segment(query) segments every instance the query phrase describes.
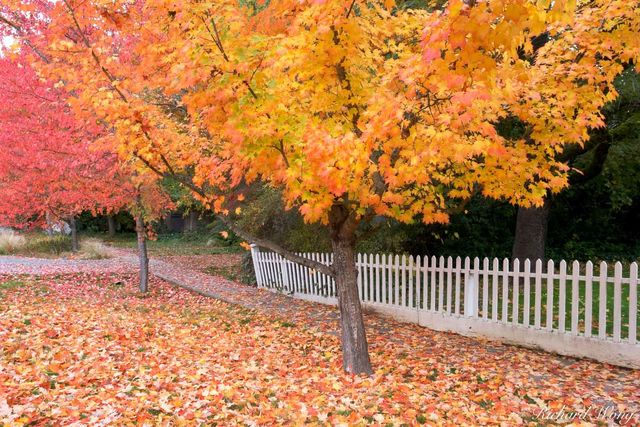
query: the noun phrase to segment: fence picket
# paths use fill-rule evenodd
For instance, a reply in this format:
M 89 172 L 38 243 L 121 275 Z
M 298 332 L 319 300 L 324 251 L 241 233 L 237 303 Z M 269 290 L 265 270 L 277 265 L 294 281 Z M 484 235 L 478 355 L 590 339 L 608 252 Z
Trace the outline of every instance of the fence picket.
M 629 320 L 628 324 L 629 330 L 628 339 L 630 344 L 635 344 L 637 339 L 637 320 L 638 314 L 637 295 L 638 273 L 638 264 L 634 261 L 630 266 L 629 299 Z
M 274 281 L 278 284 L 282 291 L 284 291 L 284 284 L 282 278 L 282 270 L 280 266 L 280 260 L 278 255 L 274 252 L 272 252 L 272 266 L 274 277 Z
M 450 255 L 447 259 L 447 264 L 446 271 L 447 277 L 446 282 L 446 312 L 451 314 L 453 303 L 452 305 L 453 279 L 453 259 Z
M 401 290 L 401 306 L 406 307 L 407 293 L 407 272 L 408 268 L 407 259 L 406 255 L 403 255 L 401 259 L 401 287 L 400 292 Z
M 362 284 L 362 254 L 358 252 L 357 257 L 356 265 L 358 273 L 357 278 L 357 283 L 359 299 L 363 301 Z
M 387 258 L 386 272 L 387 276 L 387 284 L 388 290 L 387 288 L 388 298 L 388 304 L 396 304 L 394 297 L 394 293 L 395 284 L 393 276 L 393 255 L 388 253 Z
M 537 258 L 535 266 L 535 292 L 534 315 L 534 327 L 539 329 L 541 326 L 541 322 L 542 288 L 542 260 L 538 259 Z
M 388 304 L 397 304 L 397 302 L 394 298 L 393 291 L 394 293 L 395 283 L 393 280 L 393 255 L 388 254 L 387 259 L 387 272 L 388 294 Z
M 320 295 L 326 298 L 328 296 L 328 292 L 325 286 L 324 282 L 324 278 L 314 267 L 313 272 L 313 280 L 319 290 Z M 318 253 L 312 253 L 311 256 L 314 261 L 320 262 L 320 258 Z
M 338 291 L 336 288 L 336 281 L 332 279 L 334 278 L 330 276 L 329 281 L 331 284 L 331 288 L 333 292 L 333 296 L 337 298 L 338 298 Z M 333 265 L 333 253 L 329 254 L 329 261 L 328 265 Z
M 492 321 L 497 322 L 498 320 L 498 297 L 499 275 L 498 277 L 499 271 L 499 262 L 498 258 L 493 258 L 492 279 Z
M 373 288 L 374 284 L 373 273 L 373 254 L 367 254 L 367 262 L 364 264 L 367 270 L 366 274 L 367 278 L 367 287 L 366 291 L 367 291 L 366 301 L 370 303 L 373 299 Z
M 319 273 L 317 269 L 313 268 L 312 271 L 313 271 L 312 275 L 313 279 L 312 279 L 315 284 L 319 290 L 319 294 L 323 297 L 328 297 L 328 291 L 324 283 L 324 276 Z M 320 258 L 318 253 L 312 253 L 312 259 L 317 262 L 320 262 Z
M 438 308 L 437 308 L 439 312 L 444 312 L 444 278 L 445 260 L 442 255 L 438 260 Z
M 578 335 L 579 315 L 579 298 L 580 294 L 579 289 L 579 280 L 580 266 L 578 261 L 574 260 L 572 267 L 572 290 L 571 313 L 571 335 Z
M 275 287 L 276 283 L 275 278 L 273 272 L 273 261 L 272 257 L 273 253 L 268 251 L 267 255 L 267 259 L 268 261 L 266 265 L 267 269 L 267 274 L 269 282 L 271 286 L 269 287 Z
M 314 293 L 308 282 L 308 277 L 307 268 L 303 266 L 299 266 L 299 273 L 301 285 L 301 288 L 304 290 L 305 294 L 313 295 Z M 297 255 L 307 257 L 305 253 L 300 253 Z
M 317 274 L 317 279 L 321 286 L 324 291 L 325 297 L 332 297 L 331 293 L 330 284 L 328 281 L 328 277 L 325 275 L 316 270 Z M 323 259 L 322 254 L 318 253 L 316 255 L 316 261 L 322 263 Z
M 519 283 L 520 263 L 520 259 L 515 259 L 513 263 L 513 292 L 512 296 L 513 300 L 512 307 L 512 320 L 513 324 L 519 324 L 519 311 L 520 307 L 519 296 Z
M 294 263 L 287 260 L 283 258 L 284 263 L 285 267 L 285 273 L 287 277 L 286 281 L 288 285 L 289 290 L 294 294 L 297 292 L 296 287 L 296 282 L 294 277 L 293 276 L 293 269 Z
M 607 298 L 607 264 L 603 260 L 600 264 L 599 293 L 599 305 L 598 336 L 601 338 L 606 338 L 607 334 L 606 327 L 607 312 L 606 314 Z
M 304 293 L 302 287 L 301 283 L 298 276 L 298 269 L 299 265 L 297 263 L 289 262 L 289 272 L 290 282 L 294 291 L 294 293 Z
M 309 277 L 311 284 L 314 289 L 316 289 L 316 294 L 321 297 L 324 297 L 324 291 L 320 283 L 319 282 L 317 272 L 315 269 L 309 269 Z M 316 258 L 315 253 L 309 253 L 309 258 L 314 261 L 316 261 Z
M 260 273 L 256 273 L 256 281 L 258 286 L 266 287 L 266 279 L 264 269 L 264 253 L 262 252 L 256 246 L 254 254 L 253 252 L 251 257 L 255 256 L 257 260 L 255 270 Z
M 473 270 L 472 277 L 474 281 L 475 286 L 472 287 L 473 291 L 471 298 L 473 310 L 473 314 L 478 317 L 479 301 L 479 292 L 481 276 L 480 275 L 481 270 L 480 267 L 480 259 L 476 256 L 473 261 Z
M 620 262 L 616 262 L 614 266 L 614 292 L 613 327 L 613 338 L 615 342 L 620 342 L 621 338 L 621 315 L 622 311 L 621 306 L 621 295 L 622 265 Z
M 549 260 L 547 264 L 547 272 L 546 270 L 547 277 L 547 295 L 546 318 L 546 322 L 545 326 L 547 330 L 552 331 L 553 329 L 553 325 L 554 285 L 554 279 L 555 269 L 553 260 Z
M 428 310 L 428 283 L 429 277 L 428 277 L 430 265 L 429 267 L 429 258 L 425 255 L 423 258 L 423 264 L 422 268 L 423 272 L 422 277 L 422 310 Z
M 386 254 L 382 254 L 381 257 L 380 276 L 381 274 L 381 287 L 382 295 L 381 302 L 385 304 L 389 304 L 388 290 L 388 286 L 390 285 L 387 281 L 387 266 L 388 266 Z
M 414 277 L 413 279 L 414 271 L 414 257 L 409 255 L 408 262 L 408 284 L 407 307 L 413 308 L 413 287 Z
M 566 314 L 566 261 L 562 259 L 560 263 L 559 280 L 559 303 L 558 326 L 558 330 L 563 334 L 566 330 L 565 326 Z
M 502 322 L 508 323 L 509 319 L 508 317 L 509 309 L 509 259 L 504 258 L 503 262 L 502 287 Z
M 457 256 L 455 263 L 455 314 L 458 315 L 460 314 L 460 300 L 461 268 L 461 257 Z
M 524 263 L 524 275 L 523 273 L 524 281 L 524 299 L 523 318 L 523 322 L 524 326 L 530 326 L 530 288 L 531 266 L 531 261 L 527 258 Z
M 421 257 L 417 256 L 411 274 L 411 286 L 409 289 L 409 307 L 414 308 L 420 308 L 420 302 L 418 301 L 420 293 L 420 258 Z M 415 291 L 413 290 L 415 286 Z
M 432 256 L 431 263 L 431 270 L 430 293 L 430 303 L 431 311 L 436 312 L 436 282 L 437 264 L 437 260 L 435 256 Z
M 592 333 L 592 326 L 593 304 L 593 264 L 591 261 L 587 261 L 585 268 L 586 269 L 585 274 L 585 322 L 584 333 L 585 337 L 591 337 Z
M 488 319 L 488 309 L 489 289 L 488 291 L 489 283 L 489 260 L 486 256 L 483 260 L 482 283 L 482 312 L 483 310 L 482 316 L 484 319 Z
M 321 290 L 316 284 L 314 280 L 312 269 L 306 266 L 305 271 L 307 285 L 311 291 L 313 295 L 318 297 L 321 296 Z M 306 258 L 312 259 L 312 253 L 306 253 L 304 254 Z
M 298 272 L 300 279 L 301 286 L 305 293 L 305 294 L 312 295 L 311 291 L 307 285 L 306 276 L 306 271 L 304 266 L 300 265 L 298 267 Z M 305 254 L 300 253 L 296 255 L 302 256 Z
M 395 304 L 399 306 L 400 305 L 399 282 L 400 284 L 399 277 L 399 256 L 395 254 L 394 261 L 394 288 L 395 300 Z
M 364 253 L 363 255 L 362 270 L 362 280 L 363 286 L 362 301 L 367 301 L 368 299 L 368 288 L 369 284 L 368 267 L 368 254 Z
M 374 297 L 374 302 L 381 302 L 381 277 L 380 258 L 379 254 L 376 254 L 375 257 L 374 274 L 375 278 Z
M 330 297 L 334 297 L 333 287 L 332 284 L 331 277 L 328 276 L 324 274 L 320 273 L 323 279 L 323 282 L 327 289 L 328 296 Z M 328 263 L 328 255 L 324 253 L 320 253 L 320 262 L 325 265 L 329 264 Z

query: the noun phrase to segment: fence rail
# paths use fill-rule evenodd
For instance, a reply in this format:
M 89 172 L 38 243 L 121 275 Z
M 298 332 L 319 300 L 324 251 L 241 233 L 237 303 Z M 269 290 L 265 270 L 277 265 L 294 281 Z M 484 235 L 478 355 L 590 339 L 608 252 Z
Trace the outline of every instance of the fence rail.
M 379 254 L 357 254 L 359 296 L 364 306 L 404 321 L 416 323 L 433 329 L 498 339 L 512 343 L 578 357 L 586 357 L 623 366 L 640 368 L 640 352 L 638 314 L 638 266 L 635 262 L 625 267 L 618 261 L 611 267 L 607 263 L 549 262 L 469 258 L 420 257 Z M 272 252 L 263 252 L 253 245 L 252 254 L 258 286 L 285 293 L 297 298 L 328 304 L 337 304 L 335 284 L 332 278 L 304 266 L 293 263 Z M 299 255 L 328 265 L 332 264 L 332 253 L 300 253 Z

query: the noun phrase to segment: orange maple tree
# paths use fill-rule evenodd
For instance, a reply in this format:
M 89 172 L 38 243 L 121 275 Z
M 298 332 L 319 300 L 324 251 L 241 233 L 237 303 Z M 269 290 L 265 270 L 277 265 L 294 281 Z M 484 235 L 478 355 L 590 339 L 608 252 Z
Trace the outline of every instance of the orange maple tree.
M 111 145 L 121 158 L 136 163 L 138 168 L 179 179 L 241 235 L 336 279 L 342 326 L 343 367 L 349 372 L 370 374 L 371 370 L 357 289 L 354 249 L 359 225 L 381 215 L 401 221 L 447 222 L 449 209 L 475 192 L 525 205 L 541 204 L 545 195 L 567 185 L 567 166 L 556 158 L 568 144 L 583 144 L 589 129 L 603 124 L 599 108 L 616 96 L 613 80 L 627 62 L 639 60 L 640 13 L 638 3 L 621 0 L 568 1 L 524 0 L 449 1 L 443 10 L 408 8 L 394 2 L 342 0 L 256 2 L 147 0 L 109 2 L 64 0 L 49 6 L 46 36 L 32 42 L 53 59 L 45 69 L 75 92 L 72 103 L 80 110 L 87 109 L 109 125 Z M 332 240 L 335 262 L 330 266 L 303 259 L 269 242 L 247 236 L 228 219 L 229 210 L 241 197 L 236 190 L 246 183 L 258 180 L 281 190 L 288 207 L 298 208 L 307 221 L 326 223 Z M 496 122 L 516 117 L 525 127 L 522 138 L 505 138 L 496 131 Z M 10 12 L 21 17 L 19 3 Z

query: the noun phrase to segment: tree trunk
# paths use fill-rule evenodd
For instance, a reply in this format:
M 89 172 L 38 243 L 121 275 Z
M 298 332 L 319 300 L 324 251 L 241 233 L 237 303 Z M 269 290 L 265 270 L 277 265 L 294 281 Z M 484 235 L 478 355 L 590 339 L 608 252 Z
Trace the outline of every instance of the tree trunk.
M 115 235 L 116 231 L 116 224 L 115 219 L 113 215 L 108 215 L 107 218 L 108 231 L 108 235 L 109 237 L 113 237 Z
M 48 211 L 46 211 L 45 216 L 46 222 L 47 224 L 46 233 L 48 236 L 52 236 L 53 234 L 53 223 L 51 219 L 51 213 Z
M 332 245 L 334 257 L 333 263 L 340 315 L 343 361 L 343 367 L 346 372 L 357 374 L 373 374 L 369 354 L 361 306 L 357 286 L 357 274 L 355 254 L 355 233 L 357 222 L 344 206 L 337 205 L 332 208 L 330 215 L 330 224 L 332 239 Z
M 136 216 L 136 228 L 139 257 L 139 263 L 140 267 L 139 276 L 139 288 L 140 292 L 145 293 L 148 291 L 148 259 L 146 239 L 145 226 L 144 221 L 141 215 Z
M 72 252 L 78 252 L 79 248 L 79 244 L 78 240 L 77 229 L 76 221 L 74 216 L 71 216 L 69 220 L 70 230 L 71 230 L 71 234 Z
M 186 219 L 185 224 L 183 231 L 184 232 L 194 232 L 196 229 L 197 218 L 197 214 L 195 211 L 191 210 L 188 215 Z
M 548 219 L 551 202 L 547 199 L 542 207 L 518 208 L 515 236 L 512 252 L 512 259 L 520 259 L 522 261 L 529 259 L 533 262 L 538 259 L 545 260 L 545 248 L 547 233 Z

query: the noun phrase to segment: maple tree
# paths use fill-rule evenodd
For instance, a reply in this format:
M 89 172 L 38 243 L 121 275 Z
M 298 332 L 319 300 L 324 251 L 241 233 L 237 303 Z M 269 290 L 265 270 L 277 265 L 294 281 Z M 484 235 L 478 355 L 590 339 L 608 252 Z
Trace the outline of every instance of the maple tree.
M 84 94 L 90 99 L 96 98 L 100 105 L 108 105 L 114 94 L 108 91 L 106 99 L 89 92 L 96 88 L 88 84 L 84 86 L 72 77 L 80 77 L 83 70 L 69 67 L 74 62 L 59 63 L 61 56 L 57 56 L 55 46 L 53 50 L 49 49 L 49 42 L 54 41 L 56 35 L 66 38 L 75 39 L 68 33 L 55 33 L 55 27 L 49 19 L 55 18 L 55 5 L 48 1 L 34 0 L 13 5 L 10 1 L 0 6 L 0 36 L 10 36 L 18 41 L 18 50 L 23 57 L 31 57 L 30 66 L 37 68 L 40 75 L 54 82 L 57 89 L 62 88 L 66 95 L 61 102 L 67 112 L 78 120 L 82 121 L 94 130 L 91 141 L 92 149 L 109 156 L 116 174 L 101 177 L 100 185 L 110 190 L 120 202 L 119 206 L 125 206 L 135 219 L 140 266 L 139 275 L 139 288 L 141 292 L 148 292 L 148 256 L 146 242 L 149 236 L 153 234 L 148 224 L 173 208 L 173 204 L 161 187 L 155 175 L 143 172 L 136 168 L 127 156 L 118 156 L 122 152 L 111 128 L 112 122 L 102 109 L 91 108 L 91 104 L 75 95 Z M 73 163 L 92 160 L 79 153 L 75 156 L 70 155 L 64 160 Z M 92 189 L 86 187 L 83 194 L 94 201 L 99 195 L 92 193 Z M 67 79 L 60 79 L 61 72 L 80 73 Z M 81 32 L 73 34 L 83 42 L 88 43 L 86 35 Z M 108 71 L 98 63 L 100 72 L 109 77 Z M 61 183 L 61 178 L 50 175 L 48 178 Z M 96 172 L 100 170 L 98 165 L 91 165 Z M 92 51 L 91 64 L 97 57 Z M 64 168 L 64 162 L 60 162 L 55 166 Z M 117 211 L 115 205 L 106 211 Z M 137 118 L 141 112 L 134 112 Z M 75 15 L 71 14 L 75 22 Z M 104 92 L 98 88 L 97 92 Z M 122 96 L 122 92 L 115 90 Z M 37 150 L 35 144 L 32 149 Z
M 357 288 L 354 249 L 359 225 L 381 215 L 401 221 L 447 222 L 450 208 L 475 192 L 525 206 L 542 204 L 546 194 L 566 187 L 569 168 L 558 156 L 568 145 L 585 143 L 589 129 L 602 125 L 601 107 L 617 95 L 612 81 L 628 61 L 638 61 L 640 22 L 637 3 L 622 0 L 568 1 L 524 0 L 450 1 L 442 11 L 395 7 L 394 1 L 365 2 L 339 0 L 258 2 L 162 0 L 99 2 L 66 0 L 46 5 L 47 27 L 23 37 L 51 60 L 43 69 L 51 79 L 63 81 L 73 96 L 69 101 L 79 113 L 86 110 L 109 125 L 109 136 L 104 139 L 123 160 L 134 162 L 138 170 L 173 176 L 192 190 L 242 236 L 336 279 L 341 317 L 343 364 L 348 373 L 372 372 Z M 307 221 L 327 224 L 332 241 L 334 261 L 331 267 L 301 258 L 269 242 L 248 236 L 229 219 L 243 198 L 240 188 L 256 179 L 281 190 L 288 207 L 297 207 Z M 496 122 L 516 118 L 526 130 L 517 138 L 506 138 L 496 131 Z M 14 23 L 24 18 L 38 3 L 8 4 Z M 533 43 L 542 37 L 547 40 L 541 48 Z
M 95 145 L 104 135 L 104 127 L 87 117 L 83 121 L 71 111 L 66 101 L 69 96 L 64 89 L 38 77 L 34 70 L 19 55 L 12 58 L 0 58 L 0 139 L 3 149 L 0 155 L 0 189 L 3 195 L 0 205 L 0 224 L 20 228 L 32 228 L 50 224 L 57 221 L 68 220 L 71 225 L 74 251 L 79 250 L 74 218 L 82 212 L 107 213 L 126 208 L 135 215 L 140 259 L 140 290 L 145 293 L 148 288 L 147 223 L 157 218 L 173 205 L 154 180 L 128 171 L 127 166 L 119 163 L 116 155 L 107 149 L 108 145 Z
M 75 216 L 84 211 L 96 213 L 118 209 L 127 202 L 128 192 L 122 185 L 115 156 L 109 152 L 91 146 L 100 129 L 90 122 L 78 120 L 70 111 L 66 103 L 67 94 L 49 82 L 41 80 L 22 57 L 11 58 L 0 58 L 0 144 L 3 148 L 0 154 L 0 186 L 3 196 L 0 201 L 0 223 L 19 228 L 43 226 L 45 222 L 68 220 L 73 224 Z M 74 244 L 77 251 L 77 240 Z

